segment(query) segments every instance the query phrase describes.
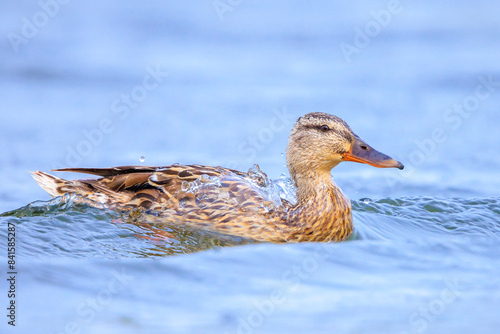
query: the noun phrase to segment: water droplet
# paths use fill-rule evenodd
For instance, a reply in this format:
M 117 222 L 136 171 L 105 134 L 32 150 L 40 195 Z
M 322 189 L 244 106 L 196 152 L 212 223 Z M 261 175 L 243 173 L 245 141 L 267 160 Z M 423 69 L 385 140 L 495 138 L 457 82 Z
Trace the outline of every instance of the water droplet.
M 264 212 L 269 212 L 275 210 L 275 204 L 271 201 L 267 201 L 265 202 L 260 206 L 266 211 Z
M 371 203 L 371 200 L 367 198 L 366 198 L 362 200 L 365 204 L 367 204 Z
M 188 192 L 190 189 L 191 188 L 189 182 L 185 181 L 183 181 L 181 185 L 181 190 L 185 192 Z
M 143 156 L 140 157 L 140 162 L 144 162 L 145 161 L 145 157 Z
M 281 157 L 285 156 L 284 155 L 284 153 L 281 153 Z

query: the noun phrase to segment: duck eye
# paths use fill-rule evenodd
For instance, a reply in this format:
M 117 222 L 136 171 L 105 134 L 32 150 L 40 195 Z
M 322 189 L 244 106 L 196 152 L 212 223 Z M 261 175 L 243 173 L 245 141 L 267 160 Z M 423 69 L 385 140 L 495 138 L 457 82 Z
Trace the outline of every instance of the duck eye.
M 321 128 L 322 131 L 326 131 L 325 132 L 330 130 L 329 126 L 327 125 L 322 125 Z

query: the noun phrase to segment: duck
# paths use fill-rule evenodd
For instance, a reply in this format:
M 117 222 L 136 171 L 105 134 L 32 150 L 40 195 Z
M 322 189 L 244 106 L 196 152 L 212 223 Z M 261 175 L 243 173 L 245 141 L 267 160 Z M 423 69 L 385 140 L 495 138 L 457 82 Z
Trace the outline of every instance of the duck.
M 68 180 L 40 171 L 32 172 L 33 176 L 42 188 L 54 197 L 70 194 L 84 201 L 116 210 L 142 210 L 153 215 L 160 223 L 186 224 L 194 228 L 205 229 L 211 232 L 262 242 L 336 242 L 348 239 L 354 231 L 350 200 L 332 180 L 331 170 L 342 162 L 348 161 L 366 164 L 380 168 L 405 168 L 402 163 L 374 149 L 353 132 L 347 123 L 339 117 L 327 113 L 313 112 L 298 118 L 290 132 L 286 152 L 286 163 L 296 194 L 296 202 L 281 199 L 277 202 L 270 199 L 265 189 L 269 184 L 269 178 L 257 167 L 248 173 L 229 168 L 199 165 L 184 165 L 176 164 L 158 167 L 148 166 L 123 166 L 108 168 L 65 168 L 51 170 L 58 172 L 75 172 L 98 176 L 99 178 Z

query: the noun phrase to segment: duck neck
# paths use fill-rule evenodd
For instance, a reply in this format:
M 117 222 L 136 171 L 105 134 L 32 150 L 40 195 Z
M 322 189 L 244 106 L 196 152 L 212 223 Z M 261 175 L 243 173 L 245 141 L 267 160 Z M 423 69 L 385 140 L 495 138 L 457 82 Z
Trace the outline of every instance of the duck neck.
M 295 175 L 294 179 L 297 190 L 297 199 L 299 204 L 306 205 L 313 200 L 313 202 L 320 201 L 325 201 L 329 202 L 334 200 L 340 190 L 333 181 L 329 171 L 321 171 L 311 170 Z
M 348 237 L 352 231 L 352 221 L 350 200 L 346 197 L 338 186 L 333 181 L 329 171 L 319 171 L 311 170 L 303 173 L 294 175 L 294 181 L 297 188 L 297 203 L 290 218 L 291 223 L 296 226 L 300 226 L 303 234 L 306 235 L 309 233 L 313 236 L 309 241 L 322 240 L 327 241 L 332 240 L 337 241 L 342 240 Z

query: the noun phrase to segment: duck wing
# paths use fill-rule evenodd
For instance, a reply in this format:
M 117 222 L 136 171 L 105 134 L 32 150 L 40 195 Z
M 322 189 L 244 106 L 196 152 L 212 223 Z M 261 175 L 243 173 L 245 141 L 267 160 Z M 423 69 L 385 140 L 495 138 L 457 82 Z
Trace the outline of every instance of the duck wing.
M 216 176 L 228 172 L 243 176 L 245 173 L 232 169 L 221 167 L 206 166 L 193 164 L 194 165 L 185 165 L 175 164 L 161 167 L 145 166 L 123 166 L 107 168 L 70 168 L 54 169 L 51 171 L 71 172 L 89 174 L 104 177 L 108 177 L 120 175 L 125 175 L 139 173 L 147 173 L 160 172 L 167 175 L 171 175 L 173 177 L 178 176 L 184 178 L 188 178 L 193 175 L 197 178 L 202 175 Z
M 177 206 L 180 199 L 188 197 L 194 198 L 193 194 L 185 194 L 182 190 L 183 183 L 197 181 L 201 176 L 218 177 L 226 176 L 225 187 L 227 191 L 236 190 L 243 186 L 241 180 L 247 175 L 239 171 L 227 168 L 197 165 L 170 165 L 161 167 L 141 166 L 123 166 L 108 168 L 70 168 L 56 169 L 52 171 L 73 172 L 94 175 L 102 177 L 97 179 L 65 180 L 43 172 L 35 172 L 34 176 L 41 186 L 53 196 L 60 196 L 66 193 L 73 193 L 113 207 L 119 206 L 134 207 L 141 207 L 147 209 L 155 209 L 160 210 L 166 207 Z M 236 179 L 232 182 L 228 175 Z
M 151 210 L 152 215 L 148 215 L 148 220 L 160 223 L 186 223 L 191 226 L 206 229 L 224 234 L 230 234 L 261 241 L 270 240 L 281 241 L 286 240 L 291 228 L 286 221 L 286 213 L 292 205 L 284 200 L 276 206 L 276 199 L 270 198 L 266 188 L 270 182 L 266 175 L 257 166 L 246 173 L 227 168 L 196 165 L 172 165 L 163 167 L 125 166 L 109 168 L 68 168 L 55 170 L 88 174 L 101 176 L 97 179 L 67 180 L 39 171 L 32 174 L 41 186 L 53 196 L 60 196 L 66 194 L 76 194 L 75 202 L 80 202 L 96 206 L 101 203 L 112 209 L 142 209 Z

